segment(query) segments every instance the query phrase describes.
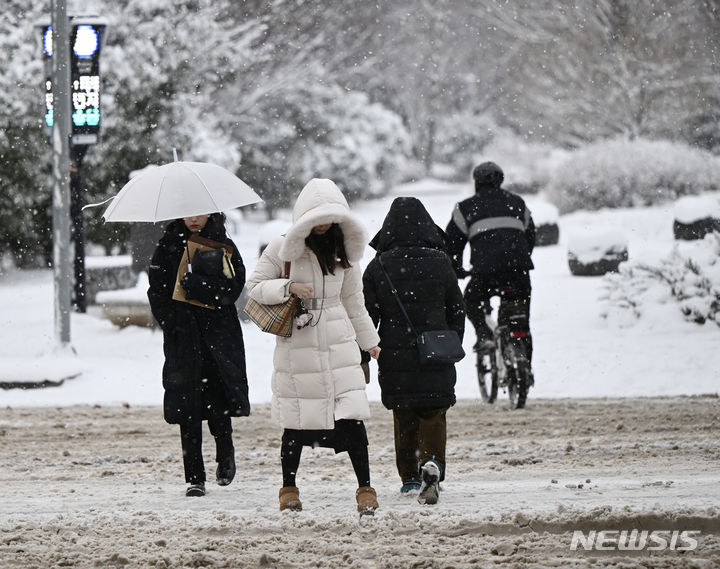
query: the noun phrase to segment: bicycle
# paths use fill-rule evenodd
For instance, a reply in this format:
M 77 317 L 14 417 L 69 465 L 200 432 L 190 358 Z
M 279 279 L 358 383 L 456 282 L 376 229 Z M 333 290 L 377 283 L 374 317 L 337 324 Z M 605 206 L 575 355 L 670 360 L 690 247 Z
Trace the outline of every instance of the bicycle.
M 522 339 L 526 335 L 526 331 L 506 325 L 499 326 L 492 314 L 493 310 L 491 303 L 486 303 L 483 308 L 486 322 L 493 333 L 492 346 L 490 350 L 478 351 L 477 357 L 478 379 L 482 400 L 490 405 L 495 402 L 499 388 L 508 393 L 510 409 L 522 409 L 525 405 L 529 388 L 533 383 L 531 368 Z

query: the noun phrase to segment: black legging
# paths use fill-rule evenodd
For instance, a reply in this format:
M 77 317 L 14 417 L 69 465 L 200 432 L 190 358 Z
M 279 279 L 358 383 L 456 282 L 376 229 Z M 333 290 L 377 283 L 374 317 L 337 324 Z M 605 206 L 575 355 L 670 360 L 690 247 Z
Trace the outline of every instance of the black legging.
M 206 479 L 202 450 L 202 421 L 189 424 L 180 425 L 183 459 L 186 482 L 192 484 L 204 483 Z M 232 425 L 230 416 L 216 419 L 208 419 L 209 429 L 215 440 L 216 446 L 216 461 L 234 453 L 232 438 Z
M 369 457 L 365 431 L 363 421 L 347 420 L 337 420 L 335 430 L 320 430 L 314 431 L 285 429 L 282 436 L 281 453 L 281 460 L 283 480 L 283 487 L 296 486 L 296 475 L 299 467 L 303 446 L 318 446 L 335 448 L 337 452 L 347 451 L 349 455 L 357 480 L 359 488 L 370 486 Z M 335 436 L 341 433 L 340 437 Z M 335 440 L 339 438 L 344 440 Z

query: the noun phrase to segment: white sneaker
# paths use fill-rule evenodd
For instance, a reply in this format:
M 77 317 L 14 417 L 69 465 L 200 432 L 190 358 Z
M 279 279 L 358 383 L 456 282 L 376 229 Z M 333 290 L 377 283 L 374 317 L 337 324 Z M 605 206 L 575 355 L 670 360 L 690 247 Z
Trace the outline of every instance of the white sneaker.
M 422 467 L 422 484 L 418 498 L 418 502 L 421 504 L 435 504 L 438 502 L 439 492 L 440 466 L 432 460 L 425 463 Z

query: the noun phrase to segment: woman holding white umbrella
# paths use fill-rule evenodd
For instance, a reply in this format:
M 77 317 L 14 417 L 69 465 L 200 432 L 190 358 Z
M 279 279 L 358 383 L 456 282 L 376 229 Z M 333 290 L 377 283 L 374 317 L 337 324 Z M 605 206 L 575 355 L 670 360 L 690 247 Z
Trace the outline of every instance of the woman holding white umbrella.
M 169 222 L 150 263 L 148 296 L 153 314 L 163 331 L 165 360 L 163 369 L 164 417 L 168 423 L 180 425 L 187 496 L 204 496 L 206 479 L 202 453 L 202 422 L 206 420 L 216 445 L 216 480 L 219 485 L 229 485 L 235 476 L 235 462 L 231 418 L 250 414 L 243 339 L 235 303 L 244 285 L 245 269 L 237 247 L 225 232 L 224 213 L 195 215 Z M 230 249 L 229 263 L 215 271 L 191 272 L 194 261 L 180 281 L 186 301 L 173 298 L 178 277 L 178 269 L 185 255 L 189 255 L 188 242 L 195 234 Z
M 175 155 L 175 161 L 158 167 L 147 168 L 130 180 L 112 200 L 102 217 L 111 222 L 154 222 L 171 220 L 154 252 L 149 270 L 148 296 L 153 314 L 163 331 L 165 360 L 163 369 L 164 417 L 168 423 L 180 425 L 185 477 L 188 484 L 186 496 L 205 496 L 205 472 L 202 454 L 202 422 L 206 419 L 216 444 L 216 478 L 219 485 L 229 485 L 235 476 L 235 465 L 231 418 L 250 414 L 243 339 L 235 303 L 244 285 L 245 269 L 237 247 L 226 234 L 223 211 L 263 201 L 250 187 L 228 170 L 210 163 L 178 161 Z M 189 242 L 197 237 L 216 252 L 226 248 L 230 255 L 222 255 L 217 270 L 202 271 L 195 258 L 182 275 L 180 270 L 190 258 Z M 211 262 L 204 267 L 213 267 Z

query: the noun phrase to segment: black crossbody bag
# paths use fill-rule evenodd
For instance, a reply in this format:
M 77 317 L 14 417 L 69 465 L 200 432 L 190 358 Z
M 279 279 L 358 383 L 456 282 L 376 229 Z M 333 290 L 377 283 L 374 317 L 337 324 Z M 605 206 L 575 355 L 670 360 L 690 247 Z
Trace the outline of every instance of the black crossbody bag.
M 463 359 L 465 355 L 461 340 L 455 330 L 436 330 L 426 331 L 419 334 L 412 323 L 402 302 L 379 255 L 378 262 L 390 286 L 391 291 L 397 302 L 399 307 L 416 339 L 416 343 L 421 364 L 430 365 L 442 365 L 453 364 Z

